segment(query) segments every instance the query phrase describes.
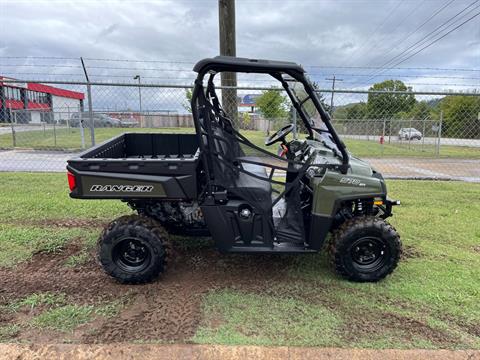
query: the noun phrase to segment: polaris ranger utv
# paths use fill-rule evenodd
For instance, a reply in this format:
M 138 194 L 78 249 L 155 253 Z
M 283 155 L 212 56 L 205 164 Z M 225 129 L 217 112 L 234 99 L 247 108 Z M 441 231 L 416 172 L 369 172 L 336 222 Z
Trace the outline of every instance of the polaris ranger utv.
M 397 265 L 401 252 L 400 238 L 395 229 L 384 220 L 392 215 L 392 206 L 399 203 L 388 199 L 384 178 L 366 163 L 350 154 L 332 126 L 330 116 L 323 108 L 302 67 L 295 63 L 219 56 L 199 61 L 193 68 L 197 74 L 191 104 L 196 134 L 125 133 L 91 149 L 68 161 L 68 179 L 72 198 L 91 199 L 121 199 L 139 214 L 120 217 L 109 224 L 98 239 L 98 257 L 106 272 L 123 283 L 140 283 L 150 281 L 164 271 L 170 252 L 168 233 L 175 233 L 212 237 L 221 252 L 242 253 L 313 253 L 321 250 L 330 231 L 331 235 L 327 247 L 333 268 L 342 276 L 353 281 L 378 281 L 392 272 Z M 214 77 L 221 72 L 258 73 L 270 75 L 282 85 L 299 117 L 306 135 L 304 139 L 287 139 L 295 124 L 286 125 L 265 140 L 265 146 L 281 143 L 285 156 L 278 156 L 255 144 L 238 131 L 222 108 L 214 86 Z

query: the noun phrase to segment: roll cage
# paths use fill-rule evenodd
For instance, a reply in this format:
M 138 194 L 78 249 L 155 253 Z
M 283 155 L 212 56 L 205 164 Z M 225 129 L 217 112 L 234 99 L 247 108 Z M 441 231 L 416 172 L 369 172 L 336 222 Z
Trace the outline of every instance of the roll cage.
M 322 131 L 313 128 L 309 118 L 302 106 L 303 101 L 299 101 L 290 88 L 286 79 L 283 75 L 289 76 L 302 84 L 307 94 L 306 100 L 311 99 L 321 119 L 325 125 L 329 134 L 340 152 L 342 160 L 342 165 L 337 167 L 340 172 L 347 173 L 349 166 L 349 155 L 343 142 L 338 136 L 331 122 L 330 116 L 323 108 L 319 100 L 311 83 L 305 75 L 305 70 L 298 64 L 291 62 L 242 58 L 223 56 L 218 56 L 214 58 L 208 58 L 201 60 L 194 66 L 193 70 L 198 73 L 192 95 L 191 106 L 197 134 L 200 134 L 202 125 L 199 122 L 200 117 L 198 112 L 199 98 L 204 95 L 210 99 L 213 105 L 215 111 L 222 113 L 225 118 L 227 117 L 221 107 L 213 85 L 214 76 L 218 73 L 223 72 L 255 73 L 268 74 L 280 82 L 285 90 L 293 105 L 300 117 L 308 133 L 307 139 L 314 139 L 314 131 Z M 203 86 L 203 81 L 207 74 L 209 75 L 208 85 L 206 91 Z

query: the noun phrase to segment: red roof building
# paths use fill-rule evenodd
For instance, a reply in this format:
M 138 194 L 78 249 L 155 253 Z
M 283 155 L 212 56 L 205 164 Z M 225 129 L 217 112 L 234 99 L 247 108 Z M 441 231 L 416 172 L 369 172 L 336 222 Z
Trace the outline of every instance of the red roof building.
M 83 102 L 85 97 L 83 93 L 64 89 L 38 83 L 6 82 L 1 80 L 13 80 L 13 79 L 0 76 L 0 122 L 20 122 L 24 123 L 29 122 L 57 122 L 63 119 L 67 119 L 71 113 L 78 112 L 83 110 Z

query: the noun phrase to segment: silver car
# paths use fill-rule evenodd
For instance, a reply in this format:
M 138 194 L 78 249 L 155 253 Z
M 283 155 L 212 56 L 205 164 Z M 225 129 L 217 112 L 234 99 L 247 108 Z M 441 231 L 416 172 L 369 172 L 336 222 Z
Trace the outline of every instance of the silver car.
M 399 140 L 411 140 L 415 139 L 420 140 L 422 137 L 422 133 L 416 129 L 414 128 L 402 128 L 399 130 L 398 137 L 399 135 Z
M 110 117 L 105 114 L 94 113 L 93 116 L 94 123 L 94 127 L 121 127 L 122 125 L 120 120 Z M 79 127 L 80 122 L 81 120 L 84 128 L 90 126 L 90 117 L 88 113 L 85 112 L 81 113 L 76 113 L 71 115 L 70 122 L 70 127 Z

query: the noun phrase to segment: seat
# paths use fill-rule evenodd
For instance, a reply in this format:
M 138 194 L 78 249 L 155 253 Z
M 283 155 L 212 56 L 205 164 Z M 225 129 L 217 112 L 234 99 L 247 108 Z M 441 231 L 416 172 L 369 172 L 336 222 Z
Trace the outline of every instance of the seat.
M 239 155 L 243 155 L 243 152 L 239 145 L 231 135 L 225 133 L 225 131 L 219 126 L 214 128 L 214 135 L 222 140 L 216 138 L 214 141 L 216 151 L 227 161 L 233 164 L 238 161 L 238 166 L 243 168 L 244 171 L 251 173 L 257 176 L 266 178 L 266 180 L 262 180 L 241 171 L 236 172 L 234 182 L 234 186 L 237 193 L 242 191 L 249 192 L 258 201 L 262 202 L 266 201 L 271 202 L 271 197 L 272 189 L 271 184 L 267 178 L 267 172 L 264 166 L 242 162 L 241 160 L 247 160 L 261 162 L 260 159 L 253 157 L 237 156 Z M 225 172 L 228 171 L 225 164 L 220 162 L 219 164 L 221 171 Z

